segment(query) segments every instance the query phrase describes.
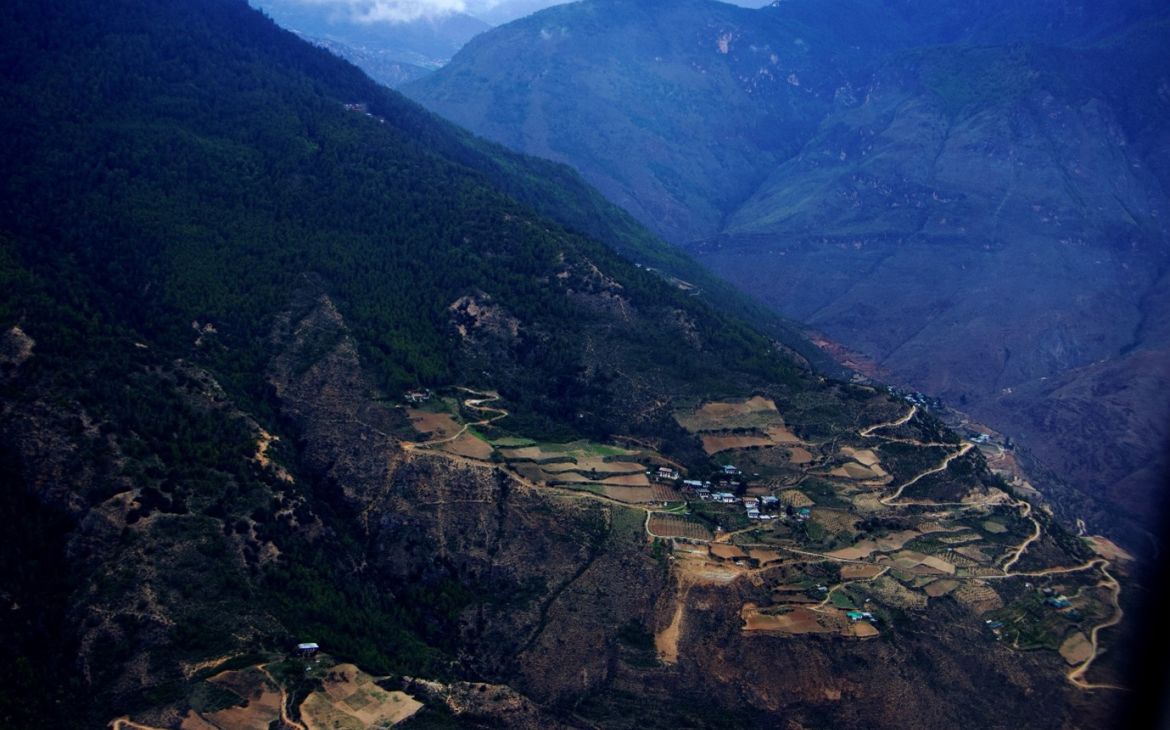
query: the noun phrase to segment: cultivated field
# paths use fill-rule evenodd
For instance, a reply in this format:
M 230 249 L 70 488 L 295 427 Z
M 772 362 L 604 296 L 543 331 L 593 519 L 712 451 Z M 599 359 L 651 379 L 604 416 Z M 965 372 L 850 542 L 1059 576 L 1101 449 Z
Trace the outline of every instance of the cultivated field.
M 731 560 L 747 558 L 747 554 L 741 547 L 728 543 L 718 543 L 709 545 L 710 553 L 714 556 L 726 560 Z
M 648 527 L 650 533 L 656 536 L 666 538 L 675 537 L 699 540 L 711 540 L 710 531 L 702 524 L 680 515 L 671 515 L 656 513 L 650 516 Z
M 799 490 L 792 489 L 783 491 L 778 495 L 782 504 L 798 509 L 804 507 L 812 507 L 815 503 L 809 497 Z
M 674 414 L 676 421 L 690 433 L 699 435 L 705 452 L 710 455 L 730 450 L 774 447 L 779 446 L 801 446 L 805 443 L 786 426 L 773 401 L 757 396 L 741 402 L 710 402 L 695 410 L 679 411 Z M 813 458 L 807 451 L 794 449 L 792 463 L 806 463 L 803 458 Z
M 866 592 L 870 593 L 882 603 L 904 609 L 922 610 L 927 606 L 927 598 L 921 593 L 911 590 L 892 578 L 882 576 L 864 584 Z
M 778 551 L 758 548 L 752 548 L 748 551 L 751 558 L 756 560 L 762 565 L 774 562 L 778 562 L 782 560 L 782 556 Z
M 1093 652 L 1093 647 L 1089 640 L 1084 633 L 1077 631 L 1070 635 L 1061 645 L 1059 651 L 1061 655 L 1070 666 L 1074 666 L 1080 664 L 1089 659 Z
M 932 582 L 925 587 L 924 591 L 929 597 L 934 598 L 944 596 L 958 588 L 960 584 L 957 580 L 941 579 Z
M 869 579 L 875 577 L 880 574 L 883 568 L 875 564 L 845 564 L 840 567 L 841 576 L 843 580 Z
M 705 404 L 697 410 L 675 412 L 675 418 L 681 427 L 692 433 L 711 431 L 761 428 L 773 425 L 783 425 L 783 421 L 773 401 L 757 396 L 741 402 L 712 402 Z
M 477 460 L 486 461 L 490 459 L 494 449 L 489 443 L 469 433 L 464 433 L 457 438 L 447 443 L 441 445 L 441 449 L 450 453 Z
M 859 480 L 871 480 L 882 479 L 889 476 L 879 467 L 866 466 L 855 462 L 851 462 L 835 468 L 828 472 L 830 476 L 846 479 Z
M 702 434 L 701 439 L 704 450 L 709 456 L 727 450 L 765 447 L 777 445 L 774 440 L 765 435 L 711 434 Z
M 605 485 L 635 487 L 650 487 L 650 481 L 644 474 L 640 473 L 634 474 L 613 476 L 604 478 L 601 483 Z
M 377 686 L 372 678 L 350 663 L 334 666 L 323 678 L 324 692 L 315 692 L 301 705 L 301 713 L 307 730 L 363 730 L 374 727 L 383 727 L 399 723 L 414 715 L 422 707 L 421 703 L 403 692 L 385 690 Z
M 642 504 L 663 501 L 656 498 L 655 489 L 648 487 L 633 487 L 605 484 L 602 488 L 602 492 L 605 496 L 618 501 L 633 504 Z
M 218 730 L 249 730 L 268 727 L 270 723 L 279 721 L 282 696 L 280 690 L 259 667 L 241 670 L 224 672 L 209 679 L 209 683 L 237 695 L 241 705 L 203 714 L 190 711 L 180 727 L 184 730 L 204 730 L 209 727 Z
M 814 458 L 813 454 L 805 448 L 797 447 L 788 449 L 789 461 L 795 465 L 803 465 L 811 463 Z
M 841 454 L 865 466 L 870 467 L 879 465 L 880 461 L 876 453 L 870 449 L 857 449 L 847 446 L 845 446 L 840 449 Z
M 970 608 L 977 615 L 1003 607 L 1003 602 L 999 595 L 991 586 L 981 582 L 967 582 L 953 592 L 954 597 L 959 601 Z
M 876 552 L 891 552 L 899 549 L 911 540 L 922 535 L 916 530 L 904 530 L 890 533 L 879 538 L 863 540 L 850 547 L 827 553 L 830 557 L 847 560 L 858 560 L 866 558 Z
M 805 607 L 796 607 L 784 613 L 770 614 L 760 612 L 754 604 L 747 603 L 740 612 L 744 622 L 743 631 L 757 631 L 778 632 L 788 634 L 832 633 L 840 630 L 841 626 L 830 620 L 827 614 L 817 612 Z
M 461 430 L 462 426 L 458 424 L 452 414 L 443 412 L 436 412 L 412 409 L 408 409 L 407 413 L 413 428 L 421 435 L 425 436 L 426 440 L 433 441 L 454 437 Z

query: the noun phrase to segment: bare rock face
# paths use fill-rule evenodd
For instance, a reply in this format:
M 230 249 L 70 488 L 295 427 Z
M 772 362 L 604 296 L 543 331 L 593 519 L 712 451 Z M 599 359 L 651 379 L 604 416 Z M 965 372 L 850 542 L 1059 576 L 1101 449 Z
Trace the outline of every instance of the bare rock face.
M 406 689 L 413 694 L 444 705 L 457 717 L 486 718 L 508 727 L 523 730 L 556 730 L 569 727 L 544 711 L 534 702 L 506 685 L 477 682 L 456 682 L 448 684 L 429 680 L 408 678 L 405 682 Z
M 453 322 L 461 337 L 466 338 L 479 329 L 501 339 L 515 339 L 520 333 L 520 322 L 505 311 L 502 307 L 495 305 L 487 295 L 474 296 L 468 295 L 457 300 L 448 307 Z
M 278 353 L 271 363 L 269 378 L 285 415 L 299 431 L 308 465 L 323 474 L 350 499 L 366 503 L 385 489 L 392 473 L 394 461 L 400 457 L 397 439 L 391 435 L 394 425 L 389 411 L 377 404 L 378 391 L 363 372 L 356 346 L 334 304 L 326 295 L 307 289 L 297 293 L 291 310 L 278 318 L 272 337 Z
M 13 326 L 0 336 L 0 366 L 18 367 L 32 356 L 35 341 L 30 337 L 18 326 Z

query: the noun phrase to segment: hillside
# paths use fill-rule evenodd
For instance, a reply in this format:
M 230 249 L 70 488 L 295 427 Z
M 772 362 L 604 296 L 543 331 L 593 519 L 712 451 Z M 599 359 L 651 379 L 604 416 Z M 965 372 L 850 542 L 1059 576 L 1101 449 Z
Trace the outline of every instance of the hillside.
M 960 723 L 1099 726 L 1114 716 L 1128 638 L 1114 628 L 1130 598 L 1130 562 L 1107 544 L 1075 538 L 1036 500 L 993 477 L 979 452 L 920 409 L 877 389 L 819 376 L 787 345 L 738 316 L 750 307 L 598 197 L 567 169 L 507 152 L 442 122 L 323 50 L 309 46 L 238 0 L 18 3 L 1 18 L 0 141 L 0 517 L 10 530 L 0 547 L 0 623 L 11 657 L 0 668 L 0 724 L 6 727 L 233 728 L 359 726 L 407 719 L 405 727 L 773 727 L 779 722 L 852 728 L 930 728 Z
M 874 0 L 793 0 L 753 11 L 707 1 L 632 4 L 595 0 L 551 9 L 477 37 L 441 72 L 404 90 L 442 115 L 516 149 L 569 163 L 616 203 L 743 290 L 861 355 L 887 380 L 931 394 L 1015 437 L 1053 490 L 1071 489 L 1088 505 L 1075 514 L 1140 544 L 1143 505 L 1158 503 L 1170 420 L 1168 340 L 1144 324 L 1160 319 L 1170 241 L 1167 231 L 1167 55 L 1165 11 L 1153 3 L 921 3 Z M 1106 389 L 1128 381 L 1150 383 L 1076 409 L 1078 417 L 1046 415 L 1070 407 L 1052 386 L 1057 379 L 1090 393 L 1107 371 Z

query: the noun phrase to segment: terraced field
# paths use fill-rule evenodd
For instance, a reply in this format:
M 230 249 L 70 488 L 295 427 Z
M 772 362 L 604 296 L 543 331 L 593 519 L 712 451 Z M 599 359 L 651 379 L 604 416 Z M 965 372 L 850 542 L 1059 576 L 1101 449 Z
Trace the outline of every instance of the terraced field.
M 659 513 L 655 513 L 650 516 L 647 529 L 653 536 L 665 538 L 680 538 L 704 541 L 711 539 L 711 533 L 703 524 L 682 516 Z
M 917 408 L 824 445 L 802 441 L 788 428 L 772 400 L 760 397 L 731 402 L 715 402 L 675 412 L 675 419 L 710 454 L 744 467 L 731 472 L 738 489 L 758 500 L 774 495 L 779 509 L 768 522 L 747 517 L 742 504 L 712 504 L 651 476 L 660 467 L 681 468 L 652 449 L 586 442 L 541 443 L 513 436 L 478 437 L 478 428 L 496 428 L 507 413 L 491 406 L 493 395 L 471 392 L 462 409 L 485 417 L 469 424 L 454 412 L 410 411 L 411 421 L 426 439 L 415 446 L 485 465 L 498 464 L 524 483 L 586 499 L 598 499 L 644 509 L 646 538 L 669 542 L 680 591 L 671 623 L 655 633 L 661 660 L 678 661 L 677 631 L 685 620 L 686 586 L 702 583 L 724 586 L 746 577 L 772 597 L 770 603 L 748 602 L 741 612 L 742 630 L 750 635 L 832 634 L 860 640 L 880 635 L 892 612 L 925 612 L 934 601 L 954 599 L 970 613 L 972 627 L 992 641 L 1010 631 L 985 616 L 1011 615 L 1012 646 L 1058 650 L 1069 664 L 1069 680 L 1081 688 L 1095 687 L 1083 677 L 1098 652 L 1100 631 L 1120 621 L 1119 586 L 1107 572 L 1112 560 L 1126 559 L 1115 552 L 1080 564 L 1034 567 L 1030 556 L 1046 534 L 1027 501 L 970 477 L 972 445 L 915 441 Z M 1045 603 L 1042 596 L 1062 592 L 1075 596 L 1077 611 L 1058 613 Z M 329 722 L 343 726 L 347 719 L 330 715 Z M 731 530 L 711 533 L 717 523 Z

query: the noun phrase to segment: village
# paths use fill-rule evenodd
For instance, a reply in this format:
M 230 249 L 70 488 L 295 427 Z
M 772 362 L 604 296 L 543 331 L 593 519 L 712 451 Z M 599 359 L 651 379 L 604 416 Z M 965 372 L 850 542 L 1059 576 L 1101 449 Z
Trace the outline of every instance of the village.
M 462 389 L 445 394 L 414 390 L 404 395 L 404 408 L 415 435 L 405 446 L 503 469 L 529 487 L 643 512 L 646 539 L 666 548 L 679 588 L 678 615 L 655 636 L 660 660 L 668 664 L 679 660 L 679 627 L 685 620 L 685 593 L 689 586 L 749 580 L 761 597 L 745 604 L 740 613 L 744 634 L 791 637 L 821 634 L 862 641 L 880 637 L 893 623 L 911 621 L 937 601 L 953 602 L 964 609 L 982 640 L 1005 643 L 1018 650 L 1049 650 L 1063 659 L 1070 682 L 1091 687 L 1085 676 L 1097 654 L 1100 631 L 1120 621 L 1119 585 L 1109 571 L 1120 552 L 1114 546 L 1065 534 L 1006 481 L 989 479 L 977 454 L 991 441 L 972 431 L 965 440 L 944 439 L 937 423 L 925 417 L 923 405 L 905 399 L 898 412 L 846 436 L 826 441 L 800 437 L 800 428 L 787 423 L 772 400 L 759 396 L 738 401 L 702 403 L 675 411 L 674 420 L 700 446 L 708 461 L 684 466 L 634 438 L 611 442 L 542 443 L 506 432 L 496 394 Z

